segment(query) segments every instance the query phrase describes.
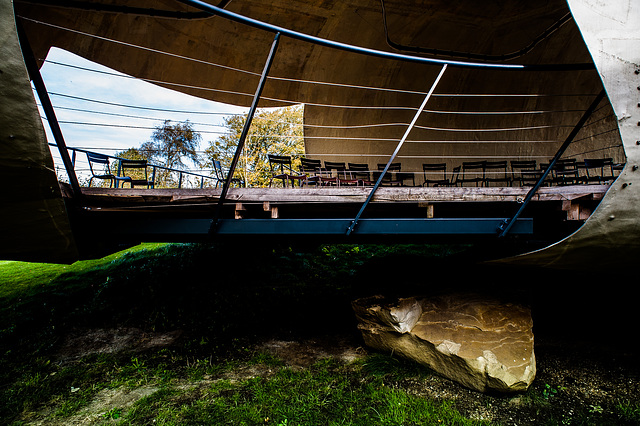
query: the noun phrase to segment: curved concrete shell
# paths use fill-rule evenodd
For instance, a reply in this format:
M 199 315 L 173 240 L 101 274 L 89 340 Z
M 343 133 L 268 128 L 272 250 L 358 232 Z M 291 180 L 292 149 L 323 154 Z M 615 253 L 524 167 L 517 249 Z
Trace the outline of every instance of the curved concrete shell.
M 607 95 L 565 153 L 568 158 L 608 157 L 627 166 L 590 219 L 577 232 L 555 246 L 508 261 L 570 267 L 597 259 L 599 264 L 622 263 L 638 253 L 636 200 L 640 195 L 634 166 L 640 132 L 638 112 L 639 6 L 631 2 L 618 1 L 605 5 L 588 0 L 532 2 L 521 0 L 489 4 L 475 1 L 408 0 L 288 1 L 231 0 L 220 3 L 224 10 L 319 38 L 385 52 L 452 61 L 398 155 L 404 169 L 419 172 L 415 177 L 421 181 L 421 163 L 445 161 L 450 169 L 464 160 L 533 158 L 542 163 L 551 159 L 598 93 L 605 88 Z M 208 16 L 191 2 L 163 1 L 72 1 L 17 0 L 12 3 L 37 58 L 42 60 L 53 45 L 125 73 L 200 97 L 243 106 L 249 106 L 273 39 L 273 33 L 217 16 Z M 393 59 L 314 44 L 283 35 L 259 106 L 305 103 L 305 144 L 308 157 L 364 163 L 374 166 L 387 161 L 443 65 Z M 14 21 L 9 0 L 2 0 L 2 30 L 9 34 Z M 19 121 L 30 127 L 40 127 L 38 115 L 12 117 L 8 112 L 1 123 Z M 22 69 L 22 92 L 31 91 Z M 3 210 L 4 222 L 12 220 L 12 213 Z M 2 160 L 12 155 L 3 147 Z M 25 104 L 33 98 L 11 101 Z M 3 90 L 10 83 L 2 79 Z

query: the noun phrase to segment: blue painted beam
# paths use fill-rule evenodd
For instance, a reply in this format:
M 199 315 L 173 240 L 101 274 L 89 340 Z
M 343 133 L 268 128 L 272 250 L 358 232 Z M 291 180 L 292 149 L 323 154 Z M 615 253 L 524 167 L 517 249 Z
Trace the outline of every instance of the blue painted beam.
M 497 236 L 499 229 L 505 218 L 472 218 L 394 219 L 386 218 L 384 219 L 361 219 L 358 228 L 350 235 L 357 236 L 410 236 L 414 235 L 451 236 Z M 323 236 L 344 236 L 353 219 L 345 218 L 343 219 L 223 219 L 219 221 L 216 234 L 225 236 L 242 235 Z M 209 231 L 210 219 L 142 219 L 128 218 L 127 220 L 115 221 L 112 227 L 102 221 L 102 229 L 116 235 L 146 237 L 157 239 L 163 236 L 170 237 L 195 238 L 208 235 Z M 509 233 L 516 235 L 533 235 L 533 220 L 528 218 L 520 218 L 513 225 Z

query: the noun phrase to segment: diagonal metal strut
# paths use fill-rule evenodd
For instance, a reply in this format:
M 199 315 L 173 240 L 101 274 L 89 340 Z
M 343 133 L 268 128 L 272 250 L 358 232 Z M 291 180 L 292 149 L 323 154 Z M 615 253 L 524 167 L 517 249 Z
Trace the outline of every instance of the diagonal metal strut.
M 346 235 L 350 235 L 354 230 L 362 214 L 373 197 L 376 191 L 380 185 L 391 164 L 394 160 L 409 134 L 410 133 L 430 98 L 444 73 L 447 68 L 447 64 L 444 64 L 438 75 L 414 117 L 387 163 L 384 169 L 380 174 L 377 180 L 353 221 L 352 220 L 347 230 Z
M 74 163 L 70 157 L 63 135 L 52 104 L 47 91 L 44 81 L 40 72 L 30 44 L 21 22 L 20 19 L 16 19 L 16 26 L 23 57 L 29 76 L 33 83 L 41 103 L 51 131 L 59 151 L 60 156 L 65 167 L 73 194 L 78 197 L 82 196 L 82 192 L 80 186 L 74 167 Z
M 211 223 L 209 233 L 213 233 L 220 218 L 222 210 L 233 176 L 247 137 L 263 89 L 266 82 L 269 71 L 273 62 L 280 38 L 280 33 L 276 33 L 256 91 L 242 131 L 238 143 L 237 147 L 219 198 L 214 218 Z
M 512 219 L 504 221 L 498 229 L 499 237 L 505 237 L 513 225 L 541 186 L 548 175 L 555 165 L 558 160 L 564 153 L 585 123 L 605 96 L 604 88 L 596 97 L 592 103 L 572 130 L 559 149 L 538 181 L 529 191 L 520 207 Z

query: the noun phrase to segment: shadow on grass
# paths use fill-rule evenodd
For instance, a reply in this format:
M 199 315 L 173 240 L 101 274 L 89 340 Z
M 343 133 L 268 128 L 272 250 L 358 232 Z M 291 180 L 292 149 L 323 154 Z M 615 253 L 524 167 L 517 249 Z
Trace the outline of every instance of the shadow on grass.
M 123 374 L 116 382 L 144 382 L 149 374 L 169 378 L 176 372 L 171 362 L 180 363 L 187 359 L 231 359 L 248 355 L 242 352 L 249 345 L 272 338 L 296 340 L 316 336 L 345 336 L 359 343 L 360 337 L 350 303 L 355 299 L 380 293 L 391 298 L 473 290 L 532 305 L 537 339 L 553 332 L 564 337 L 578 319 L 587 324 L 588 316 L 580 315 L 588 307 L 609 303 L 610 299 L 572 290 L 588 279 L 597 279 L 587 271 L 580 273 L 556 273 L 549 279 L 549 271 L 515 269 L 478 264 L 479 254 L 470 246 L 379 245 L 331 245 L 312 247 L 185 244 L 160 246 L 151 250 L 135 251 L 75 272 L 61 274 L 45 285 L 37 285 L 20 297 L 8 297 L 0 301 L 0 351 L 0 382 L 19 384 L 3 390 L 0 419 L 10 419 L 30 404 L 36 405 L 69 391 L 78 379 L 107 386 L 97 378 L 105 374 Z M 136 356 L 93 355 L 85 360 L 92 366 L 74 366 L 75 371 L 60 369 L 51 377 L 50 356 L 62 345 L 64 337 L 77 330 L 127 328 L 160 333 L 181 331 L 173 354 L 181 352 L 177 361 L 171 361 L 169 355 L 156 353 L 144 360 Z M 397 366 L 393 359 L 372 357 L 364 369 L 372 375 L 408 370 L 406 365 Z M 96 391 L 81 390 L 70 396 L 67 402 L 72 412 Z M 595 320 L 604 331 L 613 317 Z M 587 328 L 591 335 L 597 329 Z

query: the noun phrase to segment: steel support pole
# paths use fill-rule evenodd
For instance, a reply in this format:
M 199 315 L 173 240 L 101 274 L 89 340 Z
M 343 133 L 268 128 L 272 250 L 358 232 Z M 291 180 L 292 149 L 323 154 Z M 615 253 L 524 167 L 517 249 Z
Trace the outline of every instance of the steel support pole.
M 280 38 L 280 33 L 276 33 L 256 91 L 242 131 L 238 143 L 236 150 L 222 189 L 218 202 L 214 219 L 212 220 L 209 233 L 215 232 L 216 225 L 222 213 L 222 209 L 238 162 L 241 154 L 254 116 L 270 69 L 273 62 Z
M 444 64 L 439 74 L 434 82 L 414 117 L 387 163 L 384 168 L 359 211 L 354 219 L 350 224 L 345 235 L 350 235 L 355 228 L 362 214 L 373 197 L 376 191 L 380 185 L 391 164 L 394 160 L 425 107 L 428 101 L 432 95 L 441 78 L 446 70 L 448 64 Z
M 592 114 L 605 95 L 605 90 L 603 89 L 596 97 L 592 103 L 572 130 L 559 149 L 538 181 L 529 191 L 523 202 L 518 210 L 511 220 L 505 220 L 502 225 L 498 228 L 499 237 L 503 237 L 507 235 L 512 226 L 521 214 L 538 190 L 542 185 L 544 181 L 559 159 L 564 153 L 578 133 Z
M 16 19 L 16 24 L 17 32 L 24 60 L 29 76 L 33 83 L 45 113 L 49 125 L 55 140 L 62 160 L 68 175 L 73 194 L 78 197 L 82 195 L 81 189 L 75 171 L 73 162 L 70 158 L 64 138 L 57 119 L 45 85 L 39 70 L 37 63 L 25 32 L 19 19 Z

